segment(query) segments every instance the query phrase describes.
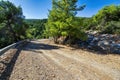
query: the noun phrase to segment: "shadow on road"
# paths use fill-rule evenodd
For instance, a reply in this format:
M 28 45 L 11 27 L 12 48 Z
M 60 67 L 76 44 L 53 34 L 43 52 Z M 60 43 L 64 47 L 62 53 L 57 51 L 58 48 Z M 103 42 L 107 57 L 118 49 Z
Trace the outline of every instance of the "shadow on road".
M 0 80 L 9 80 L 10 77 L 16 62 L 21 52 L 21 50 L 25 50 L 25 51 L 35 51 L 37 54 L 38 52 L 36 52 L 36 50 L 42 49 L 42 50 L 52 50 L 52 49 L 58 49 L 63 47 L 59 47 L 59 46 L 53 46 L 53 45 L 49 45 L 49 44 L 43 44 L 43 43 L 35 43 L 35 42 L 29 42 L 28 44 L 26 44 L 26 46 L 24 46 L 23 48 L 14 48 L 18 50 L 15 53 L 12 58 L 11 58 L 9 63 L 4 63 L 4 62 L 2 64 L 4 64 L 6 67 L 5 70 L 1 73 L 1 75 L 0 75 Z M 42 52 L 39 52 L 39 53 L 42 53 Z
M 27 51 L 28 49 L 28 51 L 35 50 L 39 50 L 40 49 L 45 50 L 49 50 L 62 48 L 64 47 L 61 47 L 53 45 L 45 44 L 41 43 L 29 42 L 29 43 L 26 48 L 23 48 Z
M 6 67 L 3 73 L 1 74 L 0 79 L 1 80 L 9 80 L 10 76 L 12 72 L 17 59 L 21 51 L 21 49 L 17 49 L 16 53 L 15 53 L 9 63 L 6 64 Z
M 22 49 L 26 47 L 26 43 L 27 44 L 29 43 L 27 42 L 24 43 L 19 45 L 15 45 L 17 46 L 13 49 L 17 50 L 14 52 L 13 50 L 13 54 L 15 54 L 11 57 L 9 57 L 8 56 L 9 60 L 7 63 L 3 62 L 2 64 L 4 64 L 6 66 L 4 70 L 1 74 L 0 76 L 0 80 L 9 80 L 10 77 L 16 62 L 21 52 L 21 50 L 24 50 Z

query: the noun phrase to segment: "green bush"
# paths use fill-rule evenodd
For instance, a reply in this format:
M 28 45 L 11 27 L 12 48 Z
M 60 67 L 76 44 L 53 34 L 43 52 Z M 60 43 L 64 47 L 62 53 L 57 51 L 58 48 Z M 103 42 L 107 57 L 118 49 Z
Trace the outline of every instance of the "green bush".
M 118 21 L 112 21 L 108 23 L 108 24 L 103 31 L 103 33 L 114 34 L 120 34 L 120 22 Z

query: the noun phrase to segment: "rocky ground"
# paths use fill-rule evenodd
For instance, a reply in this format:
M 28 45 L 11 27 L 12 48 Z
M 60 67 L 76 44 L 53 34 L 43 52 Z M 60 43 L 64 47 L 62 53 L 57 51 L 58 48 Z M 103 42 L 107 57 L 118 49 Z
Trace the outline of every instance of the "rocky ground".
M 6 51 L 6 55 L 0 59 L 0 80 L 120 80 L 120 55 L 118 54 L 102 54 L 102 52 L 98 54 L 97 52 L 91 52 L 86 50 L 78 49 L 73 48 L 68 46 L 60 45 L 53 44 L 51 41 L 42 39 L 44 40 L 40 40 L 32 41 L 26 45 L 23 49 L 13 49 L 7 52 Z
M 113 53 L 120 54 L 120 35 L 105 34 L 88 34 L 88 40 L 86 41 L 82 41 L 78 40 L 77 43 L 78 46 L 81 47 L 88 49 L 97 51 L 101 51 L 105 53 L 111 53 L 115 54 Z

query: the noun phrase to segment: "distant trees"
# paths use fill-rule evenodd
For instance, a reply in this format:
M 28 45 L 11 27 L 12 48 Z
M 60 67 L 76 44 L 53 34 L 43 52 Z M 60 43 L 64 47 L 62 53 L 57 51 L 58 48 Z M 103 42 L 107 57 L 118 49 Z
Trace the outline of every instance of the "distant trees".
M 78 9 L 76 4 L 77 2 L 77 0 L 52 0 L 52 10 L 49 11 L 48 21 L 46 25 L 45 35 L 46 34 L 48 36 L 52 36 L 54 38 L 54 42 L 56 42 L 57 43 L 59 38 L 62 37 L 64 37 L 63 42 L 65 41 L 69 43 L 70 45 L 73 41 L 74 42 L 75 39 L 80 39 L 80 38 L 84 40 L 85 38 L 86 40 L 86 38 L 85 34 L 83 30 L 79 24 L 81 24 L 78 21 L 78 20 L 75 16 L 78 10 L 79 11 L 83 9 L 84 9 L 85 5 L 81 6 Z
M 28 27 L 26 23 L 24 21 L 24 17 L 22 12 L 22 8 L 19 6 L 17 7 L 12 3 L 8 1 L 0 1 L 0 44 L 4 44 L 8 45 L 7 44 L 18 41 L 25 38 L 26 34 L 26 30 Z M 0 46 L 1 48 L 1 45 Z
M 28 38 L 33 39 L 37 39 L 44 38 L 44 33 L 43 35 L 45 28 L 45 24 L 47 21 L 47 19 L 26 19 L 25 21 L 29 26 L 29 28 L 27 30 L 27 34 L 26 34 Z

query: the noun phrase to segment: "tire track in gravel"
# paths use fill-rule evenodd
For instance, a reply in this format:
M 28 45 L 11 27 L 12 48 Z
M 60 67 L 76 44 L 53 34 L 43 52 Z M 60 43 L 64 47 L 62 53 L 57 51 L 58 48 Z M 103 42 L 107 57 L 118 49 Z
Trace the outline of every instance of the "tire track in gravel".
M 55 48 L 46 41 L 48 40 L 42 40 L 38 41 L 33 41 L 26 46 L 24 50 L 22 50 L 17 60 L 12 73 L 9 80 L 120 80 L 120 72 L 115 70 L 108 66 L 95 61 L 92 58 L 92 60 L 88 57 L 89 58 L 82 56 L 84 55 L 77 54 L 73 54 L 74 52 L 75 51 L 71 52 L 70 53 L 69 49 L 65 48 Z M 78 53 L 77 51 L 76 53 Z
M 112 80 L 110 76 L 109 78 L 109 76 L 105 74 L 101 74 L 102 72 L 98 70 L 97 69 L 87 65 L 78 61 L 76 61 L 76 60 L 65 56 L 58 53 L 58 51 L 56 52 L 52 50 L 53 51 L 43 51 L 42 49 L 43 54 L 47 57 L 50 59 L 48 60 L 52 59 L 56 65 L 58 65 L 62 67 L 67 71 L 69 72 L 67 73 L 71 73 L 74 77 L 75 75 L 75 79 L 78 80 L 87 80 L 91 79 L 98 80 Z
M 19 56 L 17 61 L 16 62 L 15 66 L 9 80 L 75 80 L 73 76 L 65 70 L 62 68 L 56 65 L 51 61 L 48 60 L 40 51 L 38 52 L 34 50 L 33 52 L 33 50 L 29 51 L 25 51 L 23 50 L 20 54 L 20 56 Z M 30 43 L 26 48 L 28 47 L 28 49 L 31 45 Z
M 49 59 L 53 59 L 51 60 L 55 62 L 54 63 L 62 67 L 66 70 L 71 73 L 73 73 L 73 77 L 74 75 L 76 79 L 80 79 L 81 78 L 87 80 L 85 79 L 89 80 L 87 79 L 93 79 L 98 80 L 98 79 L 102 80 L 100 79 L 105 80 L 120 80 L 120 71 L 117 69 L 115 69 L 105 64 L 102 64 L 90 59 L 89 57 L 87 58 L 83 56 L 74 54 L 74 51 L 72 54 L 69 49 L 70 48 L 62 48 L 58 49 L 46 50 L 48 51 L 44 50 L 42 50 L 45 56 L 49 58 Z M 79 71 L 82 69 L 83 72 Z M 43 41 L 38 42 L 40 43 Z M 69 69 L 70 67 L 71 69 L 71 70 Z M 47 44 L 49 44 L 48 42 Z M 81 66 L 82 64 L 82 68 Z
M 101 71 L 99 72 L 105 75 L 108 75 L 114 79 L 115 80 L 119 80 L 120 78 L 120 70 L 118 70 L 111 68 L 111 67 L 104 64 L 97 63 L 97 62 L 92 60 L 89 58 L 85 58 L 84 56 L 78 55 L 70 54 L 70 51 L 68 54 L 68 51 L 67 53 L 65 49 L 60 49 L 62 50 L 51 50 L 55 52 L 56 52 L 56 53 L 64 56 L 68 58 L 73 59 L 80 62 L 84 64 L 86 64 L 86 66 L 88 66 L 94 69 L 96 69 L 96 71 Z

